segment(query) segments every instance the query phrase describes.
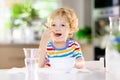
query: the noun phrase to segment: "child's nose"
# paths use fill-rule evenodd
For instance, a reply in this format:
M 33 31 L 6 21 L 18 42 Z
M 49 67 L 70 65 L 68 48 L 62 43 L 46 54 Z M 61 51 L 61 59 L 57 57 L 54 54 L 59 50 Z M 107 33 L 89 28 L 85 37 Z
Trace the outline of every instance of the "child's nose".
M 56 25 L 55 30 L 60 30 L 60 28 L 61 27 L 57 26 Z

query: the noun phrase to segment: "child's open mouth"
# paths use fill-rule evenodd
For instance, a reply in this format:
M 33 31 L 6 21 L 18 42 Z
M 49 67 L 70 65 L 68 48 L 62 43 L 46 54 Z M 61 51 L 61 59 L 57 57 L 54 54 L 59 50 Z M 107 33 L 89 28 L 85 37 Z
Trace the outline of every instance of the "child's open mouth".
M 59 33 L 55 33 L 56 38 L 57 37 L 59 37 L 63 34 Z

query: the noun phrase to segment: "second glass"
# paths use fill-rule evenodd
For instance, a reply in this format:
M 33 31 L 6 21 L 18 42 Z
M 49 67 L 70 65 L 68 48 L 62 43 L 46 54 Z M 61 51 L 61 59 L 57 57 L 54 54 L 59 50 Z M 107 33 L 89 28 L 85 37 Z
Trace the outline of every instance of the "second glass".
M 25 60 L 25 66 L 27 70 L 27 73 L 35 73 L 37 71 L 38 65 L 38 59 L 40 55 L 40 49 L 36 48 L 23 48 L 25 57 L 24 62 Z

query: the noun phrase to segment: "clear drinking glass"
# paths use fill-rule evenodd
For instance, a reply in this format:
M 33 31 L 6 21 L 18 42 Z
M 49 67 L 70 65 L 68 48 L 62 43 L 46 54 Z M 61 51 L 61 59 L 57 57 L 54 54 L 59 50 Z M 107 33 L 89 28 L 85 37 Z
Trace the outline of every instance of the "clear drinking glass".
M 36 48 L 23 48 L 25 57 L 24 62 L 25 60 L 25 66 L 28 74 L 29 73 L 35 73 L 37 71 L 38 67 L 38 59 L 40 55 L 40 49 Z
M 108 73 L 112 75 L 115 79 L 113 80 L 119 80 L 120 78 L 120 17 L 109 17 L 110 27 L 110 35 L 108 41 L 108 43 L 106 47 L 106 69 Z M 109 76 L 105 77 L 110 79 L 106 79 L 108 80 L 112 80 L 114 79 L 110 78 L 111 76 Z

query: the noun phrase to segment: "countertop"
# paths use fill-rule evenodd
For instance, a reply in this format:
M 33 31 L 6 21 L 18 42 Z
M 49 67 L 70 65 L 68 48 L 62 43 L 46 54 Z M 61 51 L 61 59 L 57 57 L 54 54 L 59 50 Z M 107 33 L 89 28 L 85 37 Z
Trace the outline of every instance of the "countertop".
M 31 75 L 33 76 L 28 76 L 28 74 L 23 73 L 20 71 L 20 67 L 19 69 L 14 69 L 16 70 L 12 69 L 10 72 L 10 69 L 1 69 L 0 72 L 0 80 L 105 80 L 105 71 L 103 70 L 93 70 L 89 72 L 87 72 L 83 70 L 81 72 L 81 70 L 75 73 L 39 73 L 35 75 L 37 76 Z

